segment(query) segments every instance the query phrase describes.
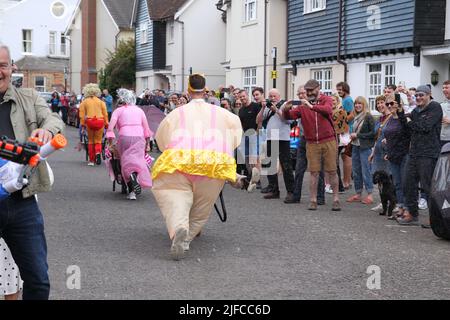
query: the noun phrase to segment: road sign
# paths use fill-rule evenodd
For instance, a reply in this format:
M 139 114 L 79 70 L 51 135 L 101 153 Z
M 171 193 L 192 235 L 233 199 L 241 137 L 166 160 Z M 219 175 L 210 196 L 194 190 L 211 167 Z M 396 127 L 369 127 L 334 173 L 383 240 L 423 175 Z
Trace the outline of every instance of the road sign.
M 271 74 L 271 78 L 273 79 L 277 79 L 278 77 L 278 71 L 274 70 L 273 70 Z

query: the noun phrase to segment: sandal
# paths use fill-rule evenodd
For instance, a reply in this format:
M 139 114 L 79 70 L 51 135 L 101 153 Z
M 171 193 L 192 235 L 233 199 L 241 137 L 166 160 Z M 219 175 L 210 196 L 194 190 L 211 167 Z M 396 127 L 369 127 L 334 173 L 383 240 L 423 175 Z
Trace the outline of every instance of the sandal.
M 357 195 L 354 195 L 347 199 L 347 202 L 361 202 L 361 198 L 360 196 L 356 194 Z
M 372 197 L 373 196 L 368 196 L 361 201 L 364 204 L 369 205 L 374 203 L 374 201 Z

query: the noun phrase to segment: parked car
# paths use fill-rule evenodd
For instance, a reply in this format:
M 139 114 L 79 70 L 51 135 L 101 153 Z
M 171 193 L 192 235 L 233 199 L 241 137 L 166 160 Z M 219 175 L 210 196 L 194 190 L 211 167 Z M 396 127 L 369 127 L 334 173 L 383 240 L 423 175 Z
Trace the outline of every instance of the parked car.
M 39 92 L 39 95 L 44 98 L 44 99 L 47 103 L 48 106 L 51 110 L 51 105 L 52 93 L 50 92 Z
M 432 180 L 431 193 L 429 204 L 430 222 L 433 233 L 438 237 L 443 239 L 450 240 L 450 142 L 442 148 L 440 156 L 436 165 Z

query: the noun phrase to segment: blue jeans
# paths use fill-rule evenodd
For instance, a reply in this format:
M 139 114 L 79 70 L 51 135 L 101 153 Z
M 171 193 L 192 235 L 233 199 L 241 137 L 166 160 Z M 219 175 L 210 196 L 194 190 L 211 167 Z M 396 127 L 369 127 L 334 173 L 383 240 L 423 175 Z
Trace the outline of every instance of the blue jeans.
M 404 201 L 403 183 L 405 180 L 405 168 L 408 157 L 408 155 L 405 155 L 402 160 L 400 164 L 389 162 L 390 166 L 391 173 L 393 178 L 393 181 L 395 186 L 397 202 L 399 207 L 401 208 L 405 208 Z
M 23 295 L 23 300 L 47 300 L 49 296 L 50 286 L 48 274 L 47 253 L 47 246 L 44 231 L 44 223 L 42 214 L 39 209 L 35 197 L 23 199 L 20 192 L 16 192 L 12 196 L 5 200 L 0 202 L 0 236 L 4 238 L 19 269 L 22 278 L 24 282 Z
M 418 157 L 414 158 L 410 156 L 407 161 L 405 167 L 404 193 L 405 204 L 412 216 L 417 218 L 418 214 L 418 202 L 419 182 L 426 196 L 430 194 L 431 185 L 433 173 L 437 162 L 436 158 Z
M 370 164 L 368 159 L 371 153 L 371 148 L 362 149 L 358 146 L 352 145 L 352 169 L 354 182 L 355 186 L 355 190 L 357 194 L 361 194 L 363 190 L 363 183 L 368 194 L 373 192 L 373 183 L 371 169 Z

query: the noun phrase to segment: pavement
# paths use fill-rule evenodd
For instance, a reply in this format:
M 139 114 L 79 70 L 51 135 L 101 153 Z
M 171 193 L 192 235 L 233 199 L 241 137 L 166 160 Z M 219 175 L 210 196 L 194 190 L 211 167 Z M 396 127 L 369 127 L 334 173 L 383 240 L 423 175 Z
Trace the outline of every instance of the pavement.
M 84 152 L 75 150 L 78 140 L 76 128 L 68 127 L 65 132 L 71 144 L 63 151 L 51 156 L 50 163 L 55 175 L 54 191 L 39 195 L 39 206 L 44 213 L 48 248 L 49 271 L 51 280 L 51 299 L 306 299 L 450 299 L 450 243 L 435 237 L 431 230 L 418 227 L 403 227 L 371 211 L 369 205 L 344 203 L 350 193 L 342 195 L 343 212 L 331 212 L 331 196 L 327 194 L 327 204 L 315 212 L 308 211 L 307 193 L 303 196 L 302 203 L 287 205 L 282 202 L 286 190 L 278 200 L 264 200 L 258 191 L 252 194 L 225 186 L 224 194 L 229 220 L 222 224 L 214 211 L 201 236 L 193 241 L 188 255 L 183 261 L 172 261 L 169 255 L 170 243 L 164 222 L 151 192 L 147 190 L 135 201 L 130 201 L 116 189 L 115 193 L 104 166 L 87 167 Z M 426 223 L 428 211 L 421 211 L 421 220 Z M 76 282 L 79 270 L 79 290 Z M 304 191 L 308 189 L 306 180 Z

